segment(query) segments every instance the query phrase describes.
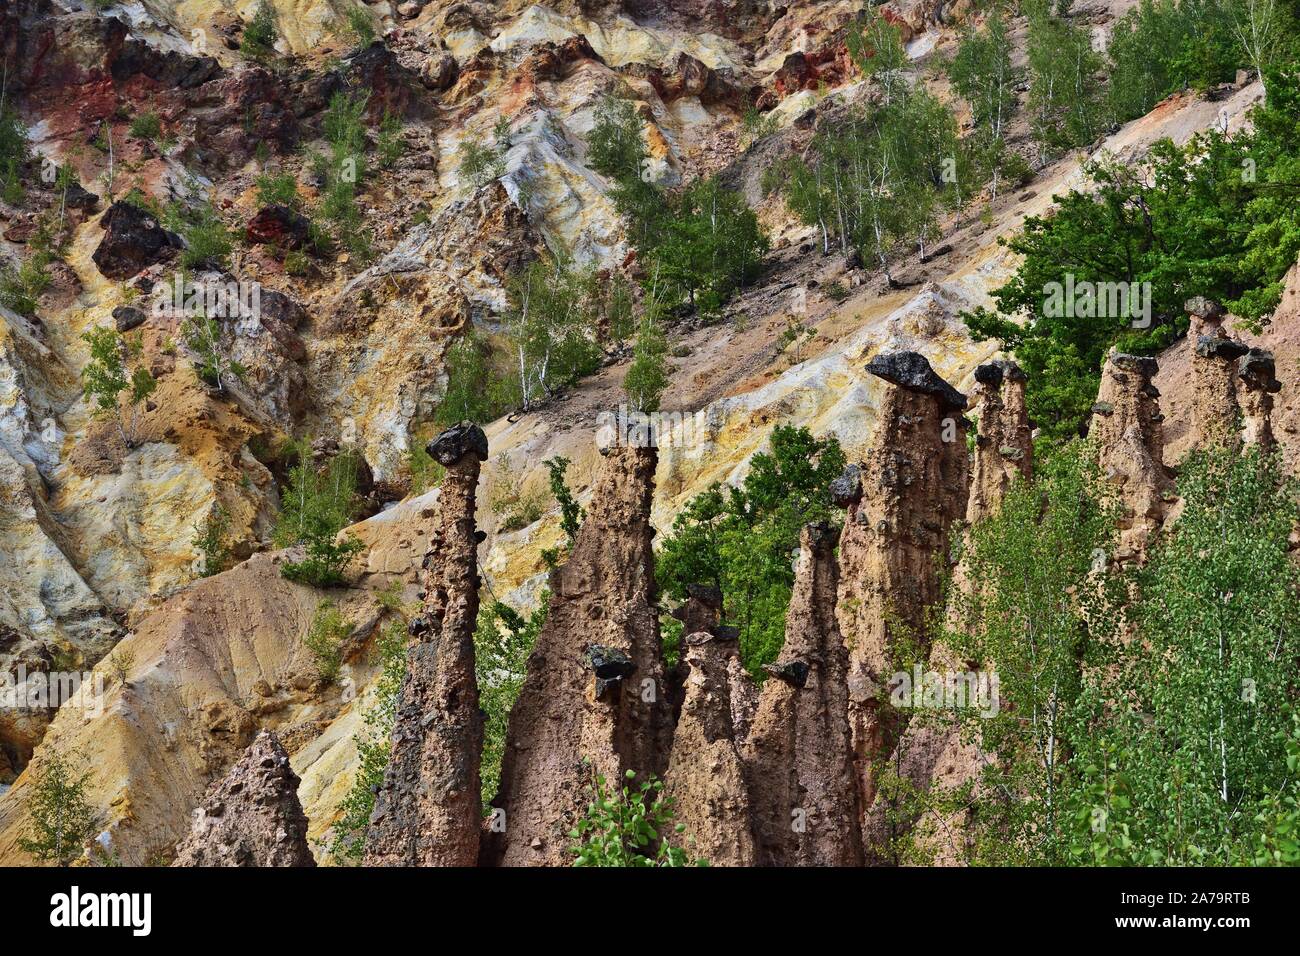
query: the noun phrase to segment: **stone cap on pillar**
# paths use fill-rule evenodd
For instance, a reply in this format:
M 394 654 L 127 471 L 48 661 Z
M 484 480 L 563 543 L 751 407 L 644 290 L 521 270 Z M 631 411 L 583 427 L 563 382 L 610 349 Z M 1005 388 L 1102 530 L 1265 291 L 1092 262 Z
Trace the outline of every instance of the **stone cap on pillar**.
M 914 351 L 902 351 L 875 356 L 866 367 L 867 372 L 908 390 L 933 395 L 949 410 L 964 411 L 967 407 L 966 397 L 938 375 L 925 357 Z
M 476 423 L 464 421 L 446 429 L 426 444 L 426 452 L 436 461 L 445 467 L 455 464 L 468 454 L 474 453 L 480 461 L 486 461 L 488 457 L 488 443 L 484 432 Z

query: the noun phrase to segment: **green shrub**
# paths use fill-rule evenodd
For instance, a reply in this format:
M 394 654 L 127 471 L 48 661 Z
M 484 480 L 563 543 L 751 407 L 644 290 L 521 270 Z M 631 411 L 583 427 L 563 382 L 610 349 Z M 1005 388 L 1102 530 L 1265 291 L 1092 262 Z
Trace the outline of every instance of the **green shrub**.
M 137 139 L 155 142 L 161 141 L 162 135 L 162 125 L 160 117 L 154 111 L 146 111 L 135 117 L 129 125 L 129 135 Z
M 21 180 L 21 171 L 28 158 L 29 153 L 25 127 L 15 112 L 8 108 L 0 96 L 0 199 L 11 205 L 17 205 L 22 202 L 25 194 Z
M 199 577 L 208 577 L 222 572 L 228 567 L 232 552 L 227 542 L 227 537 L 231 524 L 230 513 L 218 501 L 199 524 L 195 525 L 195 536 L 193 545 L 202 557 L 203 565 L 199 572 Z
M 129 361 L 139 358 L 143 350 L 142 337 L 127 338 L 112 327 L 95 327 L 82 334 L 82 339 L 90 346 L 90 357 L 81 374 L 85 397 L 94 403 L 97 415 L 113 417 L 120 436 L 127 448 L 135 447 L 140 408 L 156 388 L 156 381 L 146 366 L 140 363 L 132 371 Z M 126 392 L 125 407 L 120 408 L 120 396 Z
M 275 55 L 274 45 L 279 38 L 276 13 L 269 0 L 261 0 L 253 18 L 244 26 L 240 46 L 241 52 L 255 60 L 265 60 Z
M 190 316 L 185 319 L 180 329 L 183 340 L 192 353 L 195 374 L 203 383 L 223 393 L 226 386 L 235 380 L 243 381 L 247 373 L 246 368 L 230 356 L 222 341 L 222 332 L 220 323 L 217 319 L 203 316 Z
M 590 799 L 585 811 L 568 835 L 578 843 L 571 848 L 574 855 L 573 865 L 579 867 L 658 867 L 707 866 L 707 861 L 690 859 L 685 851 L 670 845 L 666 837 L 670 828 L 683 833 L 684 825 L 673 826 L 672 798 L 662 796 L 664 783 L 652 776 L 639 786 L 635 785 L 636 772 L 627 770 L 624 784 L 611 792 L 603 775 L 594 774 L 588 788 Z
M 545 622 L 549 606 L 549 592 L 543 591 L 539 596 L 538 606 L 526 619 L 505 604 L 498 602 L 480 609 L 474 638 L 476 675 L 480 694 L 480 706 L 485 715 L 484 740 L 480 771 L 484 812 L 490 813 L 490 803 L 497 795 L 510 713 L 523 685 L 528 657 Z
M 353 627 L 344 617 L 333 602 L 323 600 L 318 605 L 303 640 L 304 644 L 313 655 L 321 679 L 330 684 L 337 679 L 342 663 L 342 644 L 351 635 Z
M 846 460 L 836 438 L 815 439 L 807 429 L 783 425 L 772 430 L 769 451 L 756 453 L 741 488 L 715 485 L 691 499 L 677 515 L 657 557 L 656 574 L 661 591 L 678 600 L 685 600 L 689 584 L 715 585 L 723 591 L 725 621 L 739 627 L 741 659 L 754 677 L 763 678 L 762 666 L 775 660 L 784 642 L 785 617 L 795 579 L 790 554 L 798 548 L 801 528 L 810 521 L 835 519 L 837 515 L 830 499 L 829 484 L 842 473 Z
M 19 848 L 39 861 L 67 867 L 83 856 L 86 846 L 99 831 L 100 815 L 89 804 L 86 793 L 90 772 L 77 769 L 88 765 L 87 758 L 82 753 L 62 754 L 47 745 L 28 771 L 30 792 L 27 804 L 28 822 L 25 835 L 18 840 Z
M 276 174 L 262 173 L 255 181 L 257 203 L 260 207 L 279 205 L 295 210 L 300 209 L 301 203 L 296 177 L 289 173 Z
M 357 461 L 352 452 L 339 453 L 318 469 L 311 460 L 310 441 L 304 440 L 295 446 L 299 462 L 290 469 L 288 486 L 281 491 L 281 511 L 274 533 L 275 542 L 281 546 L 304 545 L 307 553 L 303 561 L 282 563 L 281 572 L 285 578 L 323 588 L 343 583 L 342 571 L 351 557 L 364 549 L 363 543 L 351 535 L 337 541 L 340 533 L 351 521 L 356 509 Z
M 374 22 L 366 8 L 360 5 L 349 5 L 345 12 L 346 29 L 360 47 L 369 47 L 377 37 Z

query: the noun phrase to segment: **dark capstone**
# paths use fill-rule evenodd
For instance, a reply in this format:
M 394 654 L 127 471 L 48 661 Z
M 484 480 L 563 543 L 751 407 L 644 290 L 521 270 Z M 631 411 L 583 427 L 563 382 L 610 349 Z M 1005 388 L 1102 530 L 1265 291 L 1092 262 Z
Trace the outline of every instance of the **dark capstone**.
M 999 362 L 990 362 L 981 365 L 976 368 L 974 375 L 977 382 L 986 386 L 996 387 L 1000 386 L 1003 380 L 1003 368 Z
M 136 307 L 124 305 L 113 309 L 112 315 L 118 333 L 123 333 L 133 330 L 145 322 L 146 316 L 142 310 Z
M 810 667 L 805 661 L 796 660 L 781 664 L 772 664 L 764 665 L 763 669 L 769 674 L 797 688 L 803 688 L 806 684 L 808 675 L 810 671 Z
M 91 258 L 106 278 L 118 280 L 129 279 L 148 266 L 163 259 L 172 250 L 180 248 L 184 245 L 178 236 L 164 229 L 153 215 L 137 206 L 124 201 L 117 201 L 105 213 L 99 223 L 106 233 Z
M 450 466 L 461 460 L 466 454 L 475 453 L 481 462 L 488 459 L 488 444 L 485 434 L 479 426 L 471 422 L 462 422 L 445 430 L 429 442 L 426 448 L 427 453 L 443 466 Z
M 591 644 L 588 649 L 590 663 L 596 677 L 596 697 L 603 697 L 608 689 L 618 684 L 635 670 L 635 665 L 631 658 L 619 650 L 601 645 Z
M 408 629 L 410 636 L 417 637 L 427 632 L 430 626 L 429 622 L 425 617 L 417 616 L 411 620 Z
M 476 543 L 481 543 L 485 541 L 487 536 L 486 532 L 480 529 L 481 530 L 476 530 L 474 536 Z
M 1272 352 L 1263 349 L 1251 348 L 1240 360 L 1238 366 L 1238 376 L 1253 384 L 1257 382 L 1266 392 L 1275 393 L 1281 390 L 1281 383 L 1275 378 L 1275 360 Z
M 1152 377 L 1158 372 L 1158 362 L 1154 357 L 1146 356 L 1139 356 L 1126 353 L 1115 353 L 1109 358 L 1113 365 L 1118 368 L 1136 372 L 1148 378 Z
M 1235 361 L 1248 353 L 1248 348 L 1240 342 L 1230 338 L 1219 336 L 1200 336 L 1197 341 L 1196 354 L 1201 357 Z
M 707 607 L 715 609 L 721 608 L 723 599 L 721 589 L 713 586 L 697 584 L 688 584 L 686 588 L 688 598 L 696 600 Z
M 1225 309 L 1217 303 L 1203 296 L 1196 296 L 1185 301 L 1184 308 L 1189 315 L 1208 320 L 1220 318 L 1226 314 Z
M 830 485 L 830 492 L 835 505 L 842 508 L 846 508 L 861 500 L 863 492 L 860 466 L 853 464 L 846 466 L 840 476 L 832 481 Z
M 947 409 L 964 410 L 967 406 L 967 398 L 936 374 L 924 356 L 911 350 L 875 356 L 866 367 L 867 372 L 906 389 L 932 395 L 939 399 Z

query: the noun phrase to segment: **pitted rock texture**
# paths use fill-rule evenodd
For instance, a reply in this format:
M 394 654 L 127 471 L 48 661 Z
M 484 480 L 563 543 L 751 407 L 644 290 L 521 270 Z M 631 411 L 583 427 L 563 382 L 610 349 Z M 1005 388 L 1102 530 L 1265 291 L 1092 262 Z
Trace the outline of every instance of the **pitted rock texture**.
M 978 395 L 978 427 L 966 521 L 973 522 L 995 510 L 1017 476 L 1026 476 L 1032 473 L 1033 455 L 1032 433 L 1025 404 L 1025 375 L 1014 362 L 996 361 L 978 367 L 975 372 Z
M 834 552 L 837 538 L 832 527 L 821 522 L 803 528 L 794 588 L 787 618 L 785 642 L 777 666 L 764 684 L 744 753 L 760 865 L 853 866 L 863 863 L 859 799 L 848 714 L 848 652 L 836 621 L 837 569 Z
M 940 569 L 948 554 L 950 527 L 966 514 L 968 487 L 965 398 L 939 379 L 922 356 L 907 354 L 875 359 L 869 367 L 893 384 L 883 396 L 875 439 L 859 471 L 862 492 L 840 497 L 848 505 L 840 544 L 839 623 L 850 651 L 849 703 L 862 808 L 869 807 L 875 792 L 873 765 L 889 757 L 901 732 L 899 717 L 887 706 L 886 691 L 892 653 L 905 645 L 927 654 L 931 642 L 926 623 L 927 612 L 941 600 Z
M 195 812 L 190 832 L 178 847 L 174 867 L 308 867 L 316 865 L 307 840 L 307 819 L 297 794 L 300 779 L 290 767 L 288 755 L 276 734 L 263 730 L 227 775 L 212 786 Z
M 475 502 L 481 462 L 487 458 L 487 441 L 478 425 L 463 423 L 442 433 L 430 445 L 431 453 L 448 468 L 440 492 L 429 549 L 424 560 L 424 606 L 417 623 L 418 641 L 410 650 L 393 733 L 391 757 L 367 832 L 365 861 L 367 865 L 472 866 L 478 862 L 481 819 L 480 766 L 484 730 L 475 671 L 474 633 L 479 605 Z
M 664 795 L 673 799 L 674 823 L 684 825 L 685 831 L 671 834 L 671 842 L 687 851 L 691 858 L 703 857 L 713 866 L 752 866 L 756 862 L 751 810 L 744 773 L 744 766 L 734 735 L 728 661 L 734 653 L 734 640 L 696 631 L 683 637 L 683 657 L 688 670 L 683 704 L 674 733 Z
M 666 694 L 657 617 L 650 510 L 657 453 L 653 448 L 616 447 L 608 451 L 570 559 L 552 574 L 549 614 L 528 662 L 526 680 L 510 717 L 497 806 L 505 811 L 505 833 L 497 834 L 486 860 L 504 865 L 565 865 L 570 859 L 568 830 L 586 802 L 593 773 L 615 782 L 631 769 L 643 780 L 665 772 L 671 737 L 671 706 Z M 592 646 L 626 655 L 633 667 L 629 675 L 611 682 L 597 677 L 592 663 Z
M 1158 368 L 1156 359 L 1112 352 L 1105 363 L 1089 434 L 1096 443 L 1102 479 L 1109 485 L 1123 512 L 1121 519 L 1121 559 L 1130 559 L 1145 551 L 1151 537 L 1162 525 L 1172 491 L 1171 477 L 1163 462 L 1164 442 L 1158 391 L 1152 382 Z

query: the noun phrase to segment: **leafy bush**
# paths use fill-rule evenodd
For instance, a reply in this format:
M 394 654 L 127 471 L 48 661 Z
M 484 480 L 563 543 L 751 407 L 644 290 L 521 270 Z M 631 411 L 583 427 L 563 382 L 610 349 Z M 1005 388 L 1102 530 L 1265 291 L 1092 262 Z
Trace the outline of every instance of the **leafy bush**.
M 40 759 L 29 768 L 30 794 L 27 805 L 28 823 L 26 834 L 18 840 L 18 847 L 41 862 L 68 867 L 83 855 L 86 845 L 99 831 L 100 815 L 90 805 L 86 797 L 86 789 L 90 771 L 78 772 L 88 762 L 81 753 L 63 754 L 48 746 L 42 749 Z
M 278 205 L 296 210 L 302 206 L 296 178 L 290 173 L 275 174 L 271 173 L 263 173 L 256 178 L 255 185 L 258 206 Z
M 244 27 L 242 34 L 240 48 L 245 55 L 256 60 L 265 60 L 275 55 L 274 46 L 279 37 L 276 13 L 269 0 L 261 0 L 253 17 Z
M 140 408 L 156 388 L 156 381 L 146 366 L 141 364 L 130 370 L 128 362 L 139 357 L 143 349 L 142 337 L 127 338 L 111 327 L 95 327 L 82 334 L 82 338 L 90 346 L 90 358 L 81 373 L 85 397 L 94 402 L 97 415 L 110 415 L 114 418 L 119 434 L 127 448 L 135 447 Z M 126 392 L 126 406 L 119 411 L 120 396 Z
M 306 555 L 303 561 L 282 563 L 281 572 L 285 578 L 323 588 L 343 583 L 342 571 L 349 559 L 364 548 L 363 543 L 351 535 L 337 541 L 340 532 L 351 522 L 356 509 L 357 464 L 354 453 L 344 452 L 336 455 L 319 468 L 311 460 L 310 441 L 304 440 L 296 445 L 298 462 L 290 471 L 288 486 L 281 493 L 282 508 L 274 533 L 275 542 L 281 546 L 305 545 Z
M 579 867 L 677 867 L 708 864 L 705 860 L 691 861 L 685 851 L 670 845 L 665 835 L 673 825 L 672 799 L 661 795 L 664 783 L 652 776 L 638 787 L 634 783 L 637 773 L 628 769 L 624 785 L 611 793 L 603 775 L 594 774 L 589 788 L 590 798 L 586 811 L 568 835 L 579 843 L 573 847 L 574 858 L 573 865 Z M 676 825 L 676 832 L 684 831 L 684 825 Z
M 506 155 L 510 146 L 510 127 L 509 120 L 503 117 L 493 129 L 494 142 L 489 146 L 477 139 L 466 139 L 460 146 L 460 162 L 459 172 L 476 190 L 505 175 L 506 169 Z
M 485 714 L 484 739 L 480 770 L 483 805 L 487 814 L 491 800 L 497 795 L 510 713 L 523 686 L 528 658 L 546 619 L 549 606 L 549 592 L 543 591 L 539 596 L 538 606 L 526 619 L 505 604 L 498 602 L 480 609 L 474 638 L 476 675 L 480 696 L 480 706 Z
M 517 396 L 516 384 L 494 366 L 490 344 L 471 326 L 456 341 L 447 352 L 446 360 L 447 384 L 445 394 L 435 414 L 435 422 L 448 426 L 466 420 L 482 424 L 489 422 L 515 407 Z
M 341 816 L 334 825 L 330 851 L 335 857 L 352 862 L 360 861 L 364 854 L 366 832 L 378 792 L 382 785 L 391 754 L 391 734 L 407 668 L 407 638 L 405 618 L 396 617 L 383 627 L 376 645 L 381 671 L 376 681 L 372 699 L 362 714 L 363 727 L 354 737 L 358 753 L 358 768 L 351 787 L 340 805 Z
M 129 135 L 137 139 L 154 142 L 160 141 L 162 137 L 162 125 L 160 117 L 154 111 L 146 111 L 135 117 L 129 125 Z
M 193 204 L 174 202 L 165 210 L 162 218 L 167 226 L 177 231 L 186 242 L 180 256 L 181 265 L 187 269 L 202 269 L 206 268 L 223 269 L 228 266 L 228 258 L 233 246 L 232 234 L 207 200 Z
M 19 205 L 24 197 L 24 191 L 21 181 L 21 171 L 29 156 L 25 127 L 15 112 L 8 108 L 0 96 L 0 199 L 11 205 Z
M 668 388 L 669 378 L 666 358 L 668 350 L 667 340 L 653 311 L 649 310 L 642 316 L 633 352 L 633 360 L 626 373 L 623 385 L 630 409 L 642 412 L 653 412 L 659 409 L 662 394 Z
M 344 617 L 333 602 L 324 599 L 318 605 L 303 640 L 304 644 L 313 655 L 321 679 L 330 684 L 336 680 L 342 665 L 342 644 L 351 635 L 353 627 Z
M 203 564 L 199 572 L 199 577 L 208 577 L 222 572 L 228 567 L 231 556 L 231 550 L 226 540 L 231 524 L 230 512 L 218 501 L 199 524 L 195 525 L 194 547 L 202 557 Z
M 349 5 L 344 13 L 347 31 L 355 40 L 360 47 L 367 47 L 374 42 L 377 36 L 374 22 L 366 8 L 360 5 Z
M 719 586 L 724 596 L 724 619 L 739 628 L 741 659 L 756 679 L 763 677 L 762 666 L 775 660 L 784 642 L 785 617 L 795 579 L 790 554 L 798 548 L 801 526 L 813 520 L 832 520 L 836 514 L 830 499 L 829 484 L 842 473 L 846 460 L 836 438 L 815 439 L 807 429 L 782 424 L 772 431 L 769 451 L 756 453 L 741 488 L 714 486 L 694 497 L 676 517 L 671 530 L 665 537 L 655 567 L 660 588 L 674 599 L 685 600 L 689 584 Z
M 222 341 L 222 331 L 220 322 L 214 318 L 203 316 L 189 316 L 183 322 L 180 331 L 187 348 L 191 351 L 195 373 L 202 382 L 220 392 L 224 392 L 226 385 L 235 380 L 244 381 L 247 373 L 246 368 L 230 356 Z

